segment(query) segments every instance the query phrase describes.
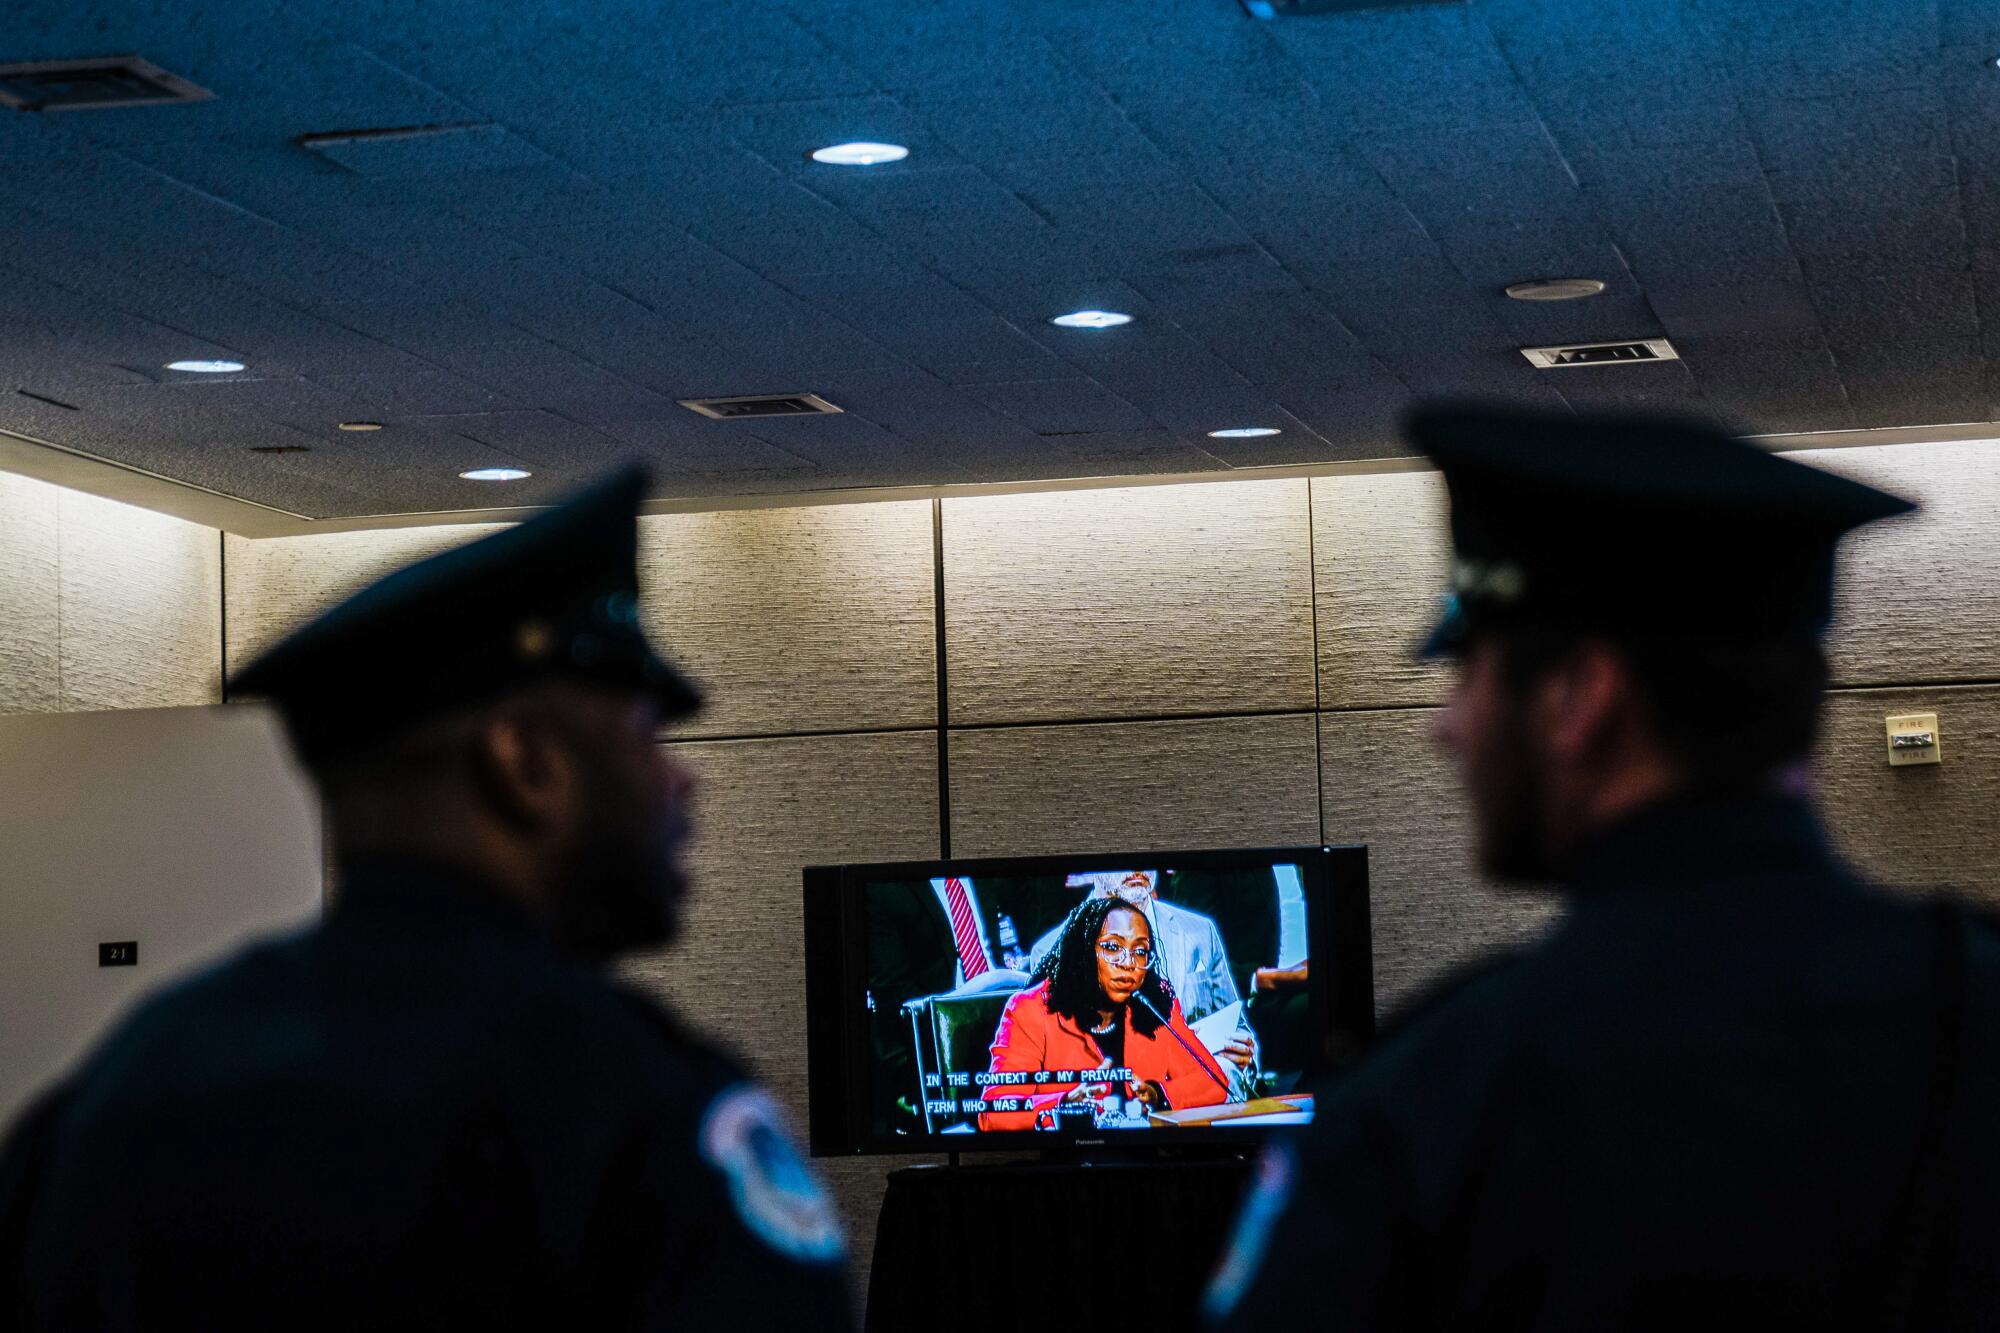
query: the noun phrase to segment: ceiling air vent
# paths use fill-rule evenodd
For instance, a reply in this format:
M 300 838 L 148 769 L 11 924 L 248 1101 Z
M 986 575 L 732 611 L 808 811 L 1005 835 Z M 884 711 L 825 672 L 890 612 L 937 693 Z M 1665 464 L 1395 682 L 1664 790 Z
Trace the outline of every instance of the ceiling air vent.
M 840 413 L 844 410 L 814 394 L 760 395 L 679 400 L 680 405 L 705 416 L 716 419 L 762 418 Z
M 1522 348 L 1522 354 L 1535 366 L 1543 369 L 1644 363 L 1677 360 L 1679 355 L 1666 339 Z
M 0 66 L 0 104 L 25 112 L 41 112 L 115 108 L 206 101 L 215 95 L 134 55 L 81 60 L 37 62 Z

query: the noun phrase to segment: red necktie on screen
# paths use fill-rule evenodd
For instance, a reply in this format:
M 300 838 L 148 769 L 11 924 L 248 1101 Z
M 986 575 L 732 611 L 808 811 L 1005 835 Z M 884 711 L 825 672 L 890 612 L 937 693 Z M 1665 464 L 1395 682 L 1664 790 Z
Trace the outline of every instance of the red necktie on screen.
M 980 937 L 964 881 L 956 876 L 945 879 L 945 892 L 963 978 L 967 983 L 992 968 Z

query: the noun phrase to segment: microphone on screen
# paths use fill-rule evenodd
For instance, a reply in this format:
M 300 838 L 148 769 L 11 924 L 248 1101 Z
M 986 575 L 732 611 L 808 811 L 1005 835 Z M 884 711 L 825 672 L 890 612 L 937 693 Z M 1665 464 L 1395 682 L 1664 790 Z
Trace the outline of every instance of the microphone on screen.
M 1208 1060 L 1202 1058 L 1203 1053 L 1198 1053 L 1179 1032 L 1175 1031 L 1167 1017 L 1141 992 L 1135 991 L 1132 997 L 1145 1006 L 1160 1022 L 1162 1027 L 1193 1056 L 1205 1073 L 1223 1089 L 1226 1095 L 1233 1094 L 1230 1085 L 1214 1071 Z

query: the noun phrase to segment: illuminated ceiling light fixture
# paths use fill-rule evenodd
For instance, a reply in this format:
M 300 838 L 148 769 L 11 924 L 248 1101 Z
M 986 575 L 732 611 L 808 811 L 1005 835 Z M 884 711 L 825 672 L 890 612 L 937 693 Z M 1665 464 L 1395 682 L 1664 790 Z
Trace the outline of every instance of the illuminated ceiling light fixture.
M 1051 321 L 1054 325 L 1067 328 L 1101 329 L 1119 326 L 1132 322 L 1133 316 L 1124 313 L 1087 309 L 1054 317 Z
M 495 467 L 470 470 L 457 474 L 463 479 L 486 482 L 504 482 L 525 479 L 533 475 L 528 471 L 515 468 Z
M 824 164 L 847 166 L 869 166 L 899 161 L 907 157 L 910 150 L 901 145 L 871 142 L 851 142 L 820 148 L 810 153 L 811 159 Z
M 1244 9 L 1252 17 L 1263 20 L 1392 9 L 1418 5 L 1463 4 L 1466 0 L 1240 0 Z
M 206 374 L 221 374 L 243 372 L 246 368 L 244 363 L 227 360 L 181 360 L 167 363 L 164 368 L 170 371 Z
M 1207 432 L 1208 437 L 1220 439 L 1254 438 L 1274 436 L 1282 433 L 1281 428 L 1262 426 L 1243 427 L 1220 429 Z
M 382 423 L 365 421 L 345 421 L 338 423 L 339 431 L 362 433 L 379 431 L 383 429 Z

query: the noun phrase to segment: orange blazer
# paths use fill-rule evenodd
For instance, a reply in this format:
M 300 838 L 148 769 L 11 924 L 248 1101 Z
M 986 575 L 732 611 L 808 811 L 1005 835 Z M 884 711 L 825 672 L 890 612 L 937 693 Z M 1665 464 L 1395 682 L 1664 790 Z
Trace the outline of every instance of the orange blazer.
M 1032 1081 L 1034 1074 L 1097 1070 L 1106 1058 L 1091 1035 L 1073 1020 L 1052 1014 L 1047 1003 L 1049 984 L 1046 980 L 1014 995 L 1005 1007 L 992 1044 L 989 1073 L 1027 1073 L 1031 1081 L 987 1085 L 981 1099 L 1026 1098 L 1029 1110 L 984 1112 L 978 1117 L 981 1130 L 1052 1128 L 1059 1122 L 1054 1107 L 1081 1081 Z M 1228 1082 L 1222 1070 L 1186 1023 L 1177 998 L 1168 1012 L 1168 1026 L 1186 1042 L 1185 1048 L 1164 1027 L 1145 1037 L 1134 1030 L 1129 1009 L 1125 1017 L 1124 1062 L 1135 1080 L 1161 1083 L 1172 1110 L 1225 1102 Z

